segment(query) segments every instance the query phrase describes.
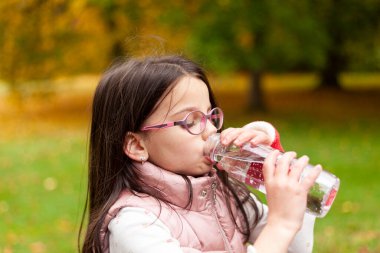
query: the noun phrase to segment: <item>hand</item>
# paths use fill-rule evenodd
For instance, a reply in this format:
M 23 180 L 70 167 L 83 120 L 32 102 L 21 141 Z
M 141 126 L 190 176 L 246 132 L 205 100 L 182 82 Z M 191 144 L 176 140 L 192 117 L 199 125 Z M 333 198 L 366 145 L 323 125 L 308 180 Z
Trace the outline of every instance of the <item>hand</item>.
M 266 145 L 271 145 L 271 140 L 267 133 L 262 131 L 251 129 L 253 128 L 228 128 L 221 132 L 220 139 L 221 143 L 226 146 L 233 144 L 239 147 L 243 146 L 245 144 L 250 143 L 253 147 L 259 144 Z M 216 165 L 219 169 L 223 170 L 227 170 L 232 177 L 241 178 L 241 167 L 245 167 L 247 163 L 236 160 L 226 159 L 222 158 L 222 160 Z M 221 162 L 224 166 L 219 166 Z
M 270 226 L 284 229 L 291 233 L 296 233 L 302 226 L 303 219 L 306 208 L 307 195 L 309 191 L 322 169 L 320 165 L 316 166 L 315 169 L 300 182 L 300 176 L 303 170 L 308 163 L 309 159 L 306 155 L 302 157 L 292 164 L 292 160 L 296 157 L 296 152 L 285 152 L 279 160 L 279 151 L 273 151 L 266 159 L 264 163 L 263 170 L 265 179 L 265 183 L 267 202 L 269 210 L 268 219 L 268 226 Z
M 251 145 L 257 145 L 259 144 L 268 145 L 272 144 L 269 142 L 271 142 L 270 138 L 265 132 L 256 130 L 249 128 L 228 128 L 221 132 L 221 141 L 223 145 L 227 146 L 232 143 L 237 146 L 241 146 L 247 143 L 251 143 Z

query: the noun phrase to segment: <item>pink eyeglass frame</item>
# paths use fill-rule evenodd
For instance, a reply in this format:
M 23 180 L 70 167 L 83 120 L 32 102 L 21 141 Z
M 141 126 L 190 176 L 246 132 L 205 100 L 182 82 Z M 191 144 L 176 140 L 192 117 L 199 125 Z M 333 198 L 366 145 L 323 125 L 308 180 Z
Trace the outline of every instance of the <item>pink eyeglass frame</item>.
M 141 128 L 140 130 L 142 131 L 157 130 L 165 128 L 167 128 L 175 126 L 184 126 L 189 133 L 193 135 L 197 135 L 201 133 L 205 130 L 206 126 L 205 121 L 212 118 L 214 116 L 214 118 L 219 118 L 221 121 L 220 127 L 216 129 L 218 130 L 222 128 L 224 116 L 223 111 L 218 107 L 214 107 L 216 108 L 211 109 L 209 113 L 207 114 L 202 113 L 204 112 L 198 111 L 192 111 L 187 114 L 186 115 L 183 120 L 177 121 L 169 122 L 162 124 L 147 126 Z M 205 116 L 202 117 L 203 129 L 197 134 L 195 134 L 190 131 L 186 123 L 187 118 L 190 114 L 195 112 L 199 112 Z M 217 115 L 212 115 L 213 111 L 217 109 L 220 113 Z

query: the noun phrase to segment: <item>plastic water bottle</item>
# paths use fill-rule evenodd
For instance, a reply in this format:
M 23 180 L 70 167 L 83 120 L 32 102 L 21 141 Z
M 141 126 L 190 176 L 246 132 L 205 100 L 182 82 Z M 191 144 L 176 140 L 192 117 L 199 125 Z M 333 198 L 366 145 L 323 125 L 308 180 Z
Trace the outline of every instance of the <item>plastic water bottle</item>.
M 232 144 L 228 146 L 223 146 L 220 142 L 220 134 L 217 133 L 210 136 L 207 141 L 204 150 L 204 155 L 210 158 L 213 163 L 218 163 L 218 167 L 226 171 L 230 176 L 257 189 L 265 194 L 264 178 L 262 170 L 263 164 L 265 159 L 274 149 L 268 146 L 259 145 L 255 146 L 251 146 L 251 144 L 247 144 L 241 147 L 236 146 Z M 334 175 L 324 170 L 323 170 L 318 177 L 308 194 L 307 201 L 307 212 L 321 218 L 325 216 L 330 209 L 336 196 L 341 181 Z M 308 174 L 315 167 L 310 164 L 305 167 L 300 180 Z

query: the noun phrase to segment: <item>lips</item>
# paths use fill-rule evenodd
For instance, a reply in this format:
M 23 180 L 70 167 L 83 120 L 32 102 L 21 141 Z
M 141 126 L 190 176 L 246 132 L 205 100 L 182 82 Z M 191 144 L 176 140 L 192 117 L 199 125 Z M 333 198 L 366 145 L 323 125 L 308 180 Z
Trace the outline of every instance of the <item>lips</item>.
M 204 157 L 205 162 L 208 166 L 212 166 L 214 164 L 209 157 Z

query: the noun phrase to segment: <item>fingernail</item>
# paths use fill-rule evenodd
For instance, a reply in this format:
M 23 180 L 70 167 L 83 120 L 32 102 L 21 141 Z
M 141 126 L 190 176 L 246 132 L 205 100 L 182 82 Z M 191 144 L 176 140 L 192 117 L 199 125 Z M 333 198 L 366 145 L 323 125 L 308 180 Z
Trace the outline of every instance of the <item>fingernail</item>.
M 319 164 L 315 166 L 315 168 L 322 171 L 323 169 L 321 165 Z

